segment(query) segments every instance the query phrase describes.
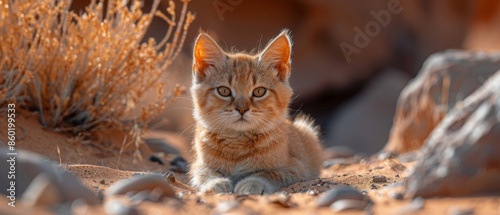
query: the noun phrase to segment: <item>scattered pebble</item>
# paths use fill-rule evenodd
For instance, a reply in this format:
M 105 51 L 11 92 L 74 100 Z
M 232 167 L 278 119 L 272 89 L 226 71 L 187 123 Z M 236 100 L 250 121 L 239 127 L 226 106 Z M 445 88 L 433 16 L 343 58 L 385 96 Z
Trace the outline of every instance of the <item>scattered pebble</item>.
M 404 196 L 402 193 L 398 192 L 394 192 L 390 194 L 390 196 L 392 199 L 401 200 L 405 197 Z
M 367 203 L 361 200 L 343 199 L 344 200 L 339 200 L 333 203 L 329 208 L 335 212 L 339 212 L 349 210 L 364 210 L 367 204 Z
M 197 195 L 195 198 L 195 202 L 199 204 L 206 204 L 206 200 L 202 198 L 202 197 Z
M 396 172 L 402 172 L 406 170 L 408 168 L 405 165 L 401 164 L 401 162 L 396 159 L 390 159 L 385 162 L 390 166 L 391 170 L 395 171 Z
M 394 158 L 396 155 L 396 154 L 392 152 L 385 151 L 380 153 L 379 152 L 378 159 L 383 160 Z
M 102 179 L 98 182 L 101 184 L 105 185 L 105 181 L 106 180 Z
M 87 214 L 88 209 L 88 205 L 84 201 L 80 199 L 77 199 L 71 203 L 70 208 L 71 214 L 78 215 L 80 215 Z
M 474 208 L 466 208 L 454 206 L 453 206 L 448 210 L 448 214 L 451 215 L 471 215 L 475 214 L 475 212 Z
M 156 174 L 149 174 L 147 175 L 143 175 L 131 177 L 131 178 L 119 181 L 112 185 L 106 192 L 106 196 L 117 195 L 124 195 L 130 192 L 151 191 L 156 188 L 159 188 L 161 191 L 161 196 L 171 197 L 175 197 L 175 192 L 168 182 L 164 179 L 162 175 Z
M 183 157 L 179 156 L 176 157 L 170 161 L 171 166 L 171 170 L 176 172 L 183 173 L 187 173 L 188 169 L 187 166 L 187 162 Z
M 317 206 L 320 207 L 327 207 L 331 205 L 333 203 L 339 200 L 349 199 L 362 201 L 367 200 L 368 197 L 364 196 L 362 193 L 355 189 L 351 187 L 345 186 L 337 186 L 332 189 L 326 192 L 325 194 L 318 198 L 317 202 Z
M 289 194 L 285 192 L 280 192 L 280 193 L 273 195 L 272 195 L 267 198 L 267 202 L 273 204 L 275 204 L 281 206 L 285 208 L 292 208 L 297 206 L 298 205 L 290 201 L 290 194 Z
M 214 215 L 221 214 L 226 214 L 231 211 L 231 210 L 236 209 L 240 206 L 240 203 L 237 201 L 225 201 L 217 204 L 216 207 L 209 213 Z
M 145 138 L 144 140 L 147 146 L 154 152 L 160 153 L 164 153 L 165 155 L 170 154 L 179 154 L 179 150 L 167 143 L 164 139 L 156 138 Z
M 378 186 L 374 184 L 371 184 L 370 187 L 373 191 L 374 190 L 378 189 Z
M 372 178 L 372 182 L 375 183 L 382 183 L 387 182 L 387 178 L 384 176 L 373 176 Z
M 110 200 L 105 203 L 104 208 L 106 214 L 111 215 L 138 215 L 139 213 L 135 207 L 130 205 L 128 205 L 118 200 Z
M 318 191 L 315 189 L 311 189 L 307 191 L 307 194 L 313 196 L 317 196 L 318 195 Z
M 336 158 L 334 159 L 329 159 L 324 161 L 323 164 L 323 168 L 328 168 L 335 165 L 342 165 L 348 163 L 348 159 L 342 158 Z
M 152 154 L 149 159 L 151 162 L 161 164 L 159 165 L 164 165 L 164 163 L 163 159 L 159 156 L 155 154 Z

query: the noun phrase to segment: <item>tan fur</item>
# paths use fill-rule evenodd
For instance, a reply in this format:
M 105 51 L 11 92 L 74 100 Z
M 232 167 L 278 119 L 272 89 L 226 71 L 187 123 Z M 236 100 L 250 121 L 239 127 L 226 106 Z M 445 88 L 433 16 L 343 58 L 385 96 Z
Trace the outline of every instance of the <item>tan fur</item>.
M 203 192 L 229 192 L 255 194 L 268 194 L 295 182 L 317 178 L 319 174 L 321 162 L 321 149 L 316 128 L 308 117 L 299 117 L 293 122 L 289 119 L 288 108 L 293 91 L 289 85 L 291 44 L 287 32 L 284 31 L 268 45 L 264 51 L 256 55 L 226 53 L 206 34 L 200 34 L 194 47 L 193 84 L 191 91 L 195 108 L 194 115 L 197 124 L 195 134 L 194 147 L 196 155 L 191 167 L 191 184 Z M 261 97 L 254 97 L 251 92 L 258 87 L 264 87 L 268 91 Z M 226 97 L 219 95 L 217 87 L 228 87 L 231 91 L 231 96 Z

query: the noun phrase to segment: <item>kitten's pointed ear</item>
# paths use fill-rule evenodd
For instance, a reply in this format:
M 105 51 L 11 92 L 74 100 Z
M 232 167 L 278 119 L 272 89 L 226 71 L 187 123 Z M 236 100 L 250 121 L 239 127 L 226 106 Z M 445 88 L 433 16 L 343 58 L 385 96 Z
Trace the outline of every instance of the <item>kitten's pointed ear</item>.
M 194 48 L 193 57 L 193 73 L 198 81 L 202 81 L 207 75 L 208 69 L 214 65 L 222 63 L 225 57 L 225 55 L 221 48 L 218 45 L 209 35 L 205 33 L 201 33 L 196 40 Z
M 265 63 L 274 66 L 278 71 L 277 76 L 283 81 L 287 80 L 290 74 L 291 62 L 291 42 L 289 36 L 288 30 L 284 30 L 274 39 L 270 42 L 260 56 L 260 60 Z

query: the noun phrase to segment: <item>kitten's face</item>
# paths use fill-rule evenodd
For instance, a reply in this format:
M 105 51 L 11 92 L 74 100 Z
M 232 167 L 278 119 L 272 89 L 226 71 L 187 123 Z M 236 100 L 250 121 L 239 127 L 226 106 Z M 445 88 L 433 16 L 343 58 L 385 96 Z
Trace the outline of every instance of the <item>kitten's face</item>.
M 225 130 L 246 131 L 265 132 L 283 122 L 288 115 L 288 106 L 292 93 L 291 89 L 288 83 L 288 77 L 290 73 L 290 44 L 287 34 L 284 32 L 273 40 L 263 52 L 257 55 L 237 54 L 230 54 L 223 52 L 217 44 L 206 34 L 201 34 L 197 39 L 194 52 L 193 77 L 193 84 L 191 91 L 195 107 L 194 116 L 198 123 L 210 130 L 220 131 Z

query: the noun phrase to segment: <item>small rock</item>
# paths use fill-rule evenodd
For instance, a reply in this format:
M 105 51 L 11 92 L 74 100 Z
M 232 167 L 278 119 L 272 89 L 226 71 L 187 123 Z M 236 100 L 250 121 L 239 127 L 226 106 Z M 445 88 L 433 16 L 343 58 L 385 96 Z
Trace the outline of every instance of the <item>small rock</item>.
M 453 206 L 448 210 L 448 214 L 451 215 L 471 215 L 475 214 L 475 212 L 474 208 L 466 208 L 454 206 Z
M 139 213 L 137 209 L 134 206 L 128 205 L 118 200 L 110 200 L 105 203 L 104 208 L 106 214 L 111 215 L 138 215 Z
M 373 191 L 374 190 L 378 189 L 378 186 L 374 185 L 376 184 L 371 184 L 370 187 Z
M 164 165 L 164 163 L 163 159 L 159 156 L 155 154 L 152 154 L 149 159 L 151 162 L 161 164 L 159 165 Z
M 288 193 L 284 192 L 280 192 L 280 193 L 270 196 L 267 197 L 267 199 L 268 203 L 269 203 L 281 206 L 285 208 L 292 208 L 297 206 L 296 204 L 290 201 L 291 196 Z
M 204 199 L 200 196 L 196 196 L 195 198 L 195 202 L 199 204 L 206 204 L 206 200 Z
M 324 161 L 323 164 L 323 168 L 328 168 L 335 165 L 340 165 L 348 163 L 348 159 L 342 158 L 337 158 L 335 159 L 329 159 Z
M 77 215 L 81 215 L 89 213 L 88 212 L 88 205 L 82 200 L 78 199 L 74 201 L 71 204 L 70 208 L 71 214 Z M 61 213 L 60 213 L 58 214 L 63 214 Z
M 215 208 L 212 210 L 210 214 L 218 215 L 219 214 L 226 214 L 231 211 L 231 210 L 236 209 L 240 206 L 240 203 L 236 201 L 225 201 L 217 204 Z
M 310 196 L 314 196 L 318 195 L 318 191 L 315 189 L 311 189 L 307 191 L 307 194 L 312 195 Z
M 141 175 L 132 177 L 128 179 L 122 180 L 117 182 L 107 189 L 106 194 L 107 196 L 116 195 L 124 195 L 128 192 L 153 191 L 153 189 L 158 188 L 161 190 L 162 196 L 169 197 L 175 197 L 175 192 L 168 182 L 164 179 L 162 175 L 156 174 L 150 174 L 146 175 Z
M 145 138 L 144 140 L 147 146 L 154 152 L 164 153 L 165 155 L 170 154 L 174 154 L 178 155 L 179 153 L 179 151 L 174 147 L 167 143 L 165 140 L 157 138 Z
M 373 176 L 372 178 L 372 182 L 375 183 L 382 183 L 387 182 L 387 178 L 384 176 Z
M 100 202 L 91 190 L 83 185 L 77 177 L 61 168 L 56 163 L 52 162 L 47 158 L 31 152 L 19 149 L 15 158 L 16 162 L 16 169 L 21 171 L 16 171 L 15 183 L 16 189 L 14 194 L 24 201 L 31 202 L 32 206 L 40 204 L 59 204 L 70 203 L 77 199 L 81 199 L 88 204 L 99 204 Z M 7 177 L 0 177 L 0 194 L 9 195 L 8 186 L 10 182 Z M 2 148 L 0 151 L 0 159 L 6 161 L 12 158 L 6 153 L 9 153 L 8 149 Z M 0 172 L 9 172 L 9 165 L 0 165 Z M 25 193 L 29 190 L 29 193 Z
M 402 193 L 398 192 L 394 192 L 390 194 L 390 196 L 392 199 L 401 200 L 405 197 L 404 196 Z
M 339 212 L 349 210 L 364 210 L 367 205 L 367 203 L 366 202 L 361 200 L 343 199 L 344 200 L 339 200 L 333 203 L 329 208 L 335 212 Z
M 186 163 L 186 161 L 183 157 L 179 156 L 176 156 L 175 158 L 170 161 L 171 166 L 172 165 L 176 165 L 178 162 L 182 162 Z
M 337 186 L 332 189 L 328 191 L 317 200 L 317 206 L 320 207 L 327 207 L 331 205 L 333 203 L 339 200 L 343 200 L 346 199 L 364 201 L 369 201 L 369 198 L 357 190 L 351 187 L 345 186 Z
M 397 154 L 392 152 L 386 151 L 382 151 L 384 152 L 380 152 L 377 157 L 379 158 L 377 159 L 384 160 L 393 158 L 397 156 Z
M 98 182 L 101 184 L 105 185 L 105 181 L 106 180 L 102 179 Z
M 186 173 L 188 170 L 187 165 L 187 161 L 183 158 L 181 156 L 177 156 L 170 162 L 171 166 L 171 170 L 177 172 L 182 173 Z

